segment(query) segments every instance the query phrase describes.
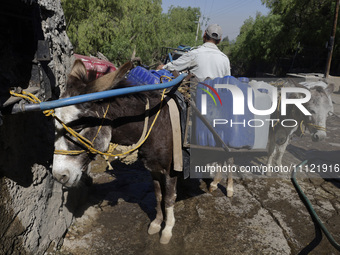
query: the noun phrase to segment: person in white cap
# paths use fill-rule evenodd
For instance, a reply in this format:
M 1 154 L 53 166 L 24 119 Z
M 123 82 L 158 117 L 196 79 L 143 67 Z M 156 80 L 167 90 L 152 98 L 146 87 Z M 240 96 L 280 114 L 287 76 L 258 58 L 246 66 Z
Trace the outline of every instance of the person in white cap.
M 223 77 L 231 74 L 230 67 L 230 62 L 227 56 L 222 52 L 218 49 L 217 44 L 219 44 L 222 38 L 222 30 L 220 26 L 216 24 L 212 24 L 207 27 L 204 34 L 203 39 L 204 44 L 197 48 L 193 50 L 186 53 L 179 58 L 165 65 L 159 65 L 156 69 L 165 69 L 169 71 L 182 71 L 187 70 L 194 74 L 200 82 L 208 78 L 213 79 L 217 77 Z

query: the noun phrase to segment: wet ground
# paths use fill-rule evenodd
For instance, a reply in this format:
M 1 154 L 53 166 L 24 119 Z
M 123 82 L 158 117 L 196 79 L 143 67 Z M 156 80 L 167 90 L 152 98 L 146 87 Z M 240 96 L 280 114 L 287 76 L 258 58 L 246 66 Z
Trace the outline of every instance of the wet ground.
M 249 176 L 235 176 L 234 185 L 234 195 L 231 199 L 226 196 L 225 180 L 213 194 L 206 191 L 210 182 L 191 179 L 180 182 L 178 186 L 178 197 L 175 207 L 176 224 L 173 230 L 173 237 L 168 245 L 159 244 L 159 234 L 151 236 L 147 234 L 148 225 L 155 216 L 155 199 L 150 174 L 138 163 L 129 168 L 119 163 L 113 163 L 114 170 L 102 172 L 106 169 L 105 161 L 99 160 L 93 164 L 93 173 L 94 183 L 91 189 L 88 204 L 79 210 L 72 226 L 66 235 L 63 246 L 55 254 L 63 255 L 112 254 L 204 254 L 329 254 L 340 254 L 330 243 L 314 222 L 291 182 L 290 174 L 282 174 L 277 178 L 249 178 Z M 340 173 L 326 176 L 331 178 L 321 178 L 318 173 L 298 173 L 298 182 L 324 224 L 336 241 L 340 243 Z M 308 133 L 302 138 L 295 138 L 289 146 L 283 160 L 284 165 L 297 164 L 306 159 L 318 166 L 325 164 L 335 167 L 340 161 L 340 119 L 332 117 L 327 121 L 328 137 L 324 141 L 316 143 L 311 141 Z M 340 96 L 338 90 L 333 96 L 335 112 L 340 115 Z M 244 161 L 265 162 L 266 156 L 252 159 L 242 157 L 236 161 L 240 164 Z

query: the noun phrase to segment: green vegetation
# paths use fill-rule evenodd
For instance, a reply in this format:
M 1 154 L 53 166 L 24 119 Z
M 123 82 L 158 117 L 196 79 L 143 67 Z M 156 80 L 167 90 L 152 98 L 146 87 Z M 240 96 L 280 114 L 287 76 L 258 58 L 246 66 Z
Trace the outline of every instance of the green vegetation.
M 130 58 L 135 48 L 137 56 L 141 57 L 143 62 L 147 64 L 152 64 L 159 59 L 162 47 L 176 47 L 181 44 L 188 45 L 194 45 L 197 26 L 195 22 L 201 11 L 197 8 L 191 8 L 171 7 L 167 14 L 162 13 L 161 0 L 62 0 L 62 4 L 64 9 L 67 25 L 67 32 L 74 47 L 75 52 L 86 55 L 95 55 L 98 50 L 110 59 L 109 60 L 118 65 Z
M 176 47 L 181 44 L 194 46 L 198 17 L 201 13 L 199 8 L 191 8 L 171 7 L 167 13 L 162 13 L 161 0 L 61 0 L 64 8 L 67 25 L 67 31 L 77 53 L 87 55 L 95 55 L 98 50 L 110 59 L 109 60 L 118 65 L 129 59 L 135 48 L 137 56 L 141 57 L 144 63 L 150 65 L 155 64 L 160 57 L 162 47 Z M 244 22 L 239 35 L 235 41 L 230 41 L 226 36 L 218 47 L 229 56 L 231 62 L 233 75 L 244 75 L 251 76 L 265 72 L 279 75 L 294 71 L 323 72 L 326 64 L 327 52 L 326 44 L 330 37 L 336 0 L 261 0 L 271 11 L 266 17 L 259 12 L 255 18 L 251 17 Z M 338 34 L 335 38 L 335 45 L 331 73 L 340 72 L 340 49 L 337 44 L 339 37 Z M 201 44 L 200 30 L 197 44 Z
M 283 75 L 288 72 L 324 72 L 327 56 L 327 50 L 326 46 L 331 34 L 336 0 L 262 0 L 262 3 L 266 5 L 272 11 L 266 16 L 259 14 L 254 18 L 247 19 L 241 29 L 240 34 L 236 40 L 228 49 L 228 51 L 234 71 L 240 74 L 255 75 L 259 72 L 266 72 L 278 75 Z M 339 66 L 340 49 L 337 44 L 339 37 L 337 34 L 336 38 L 332 66 L 333 74 Z

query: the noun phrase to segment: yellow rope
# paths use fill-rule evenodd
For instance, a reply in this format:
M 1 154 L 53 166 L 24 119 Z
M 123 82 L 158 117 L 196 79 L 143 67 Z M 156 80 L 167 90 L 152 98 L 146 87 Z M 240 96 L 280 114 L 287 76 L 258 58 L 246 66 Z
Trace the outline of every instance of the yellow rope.
M 166 90 L 165 88 L 162 93 L 161 101 L 160 103 L 160 107 L 144 139 L 135 147 L 130 150 L 123 153 L 117 154 L 112 154 L 112 152 L 102 152 L 98 150 L 93 147 L 93 143 L 98 134 L 100 130 L 102 125 L 98 128 L 97 133 L 92 142 L 87 139 L 69 127 L 61 120 L 55 115 L 54 110 L 47 110 L 43 112 L 46 116 L 52 116 L 62 125 L 65 130 L 78 140 L 81 144 L 85 146 L 89 153 L 95 154 L 99 154 L 105 156 L 117 157 L 122 156 L 128 154 L 137 149 L 144 143 L 150 134 L 153 128 L 162 108 L 164 98 Z M 31 102 L 36 103 L 42 102 L 33 94 L 22 91 L 22 94 L 17 93 L 10 91 L 11 95 L 23 98 Z M 85 152 L 85 150 L 75 150 L 71 151 L 63 150 L 55 150 L 54 154 L 69 155 L 77 155 Z M 103 117 L 105 118 L 109 108 L 109 104 Z M 172 79 L 168 77 L 170 80 Z
M 326 127 L 323 127 L 315 124 L 309 123 L 305 124 L 308 126 L 311 126 L 317 130 L 325 131 L 326 133 Z M 303 119 L 300 123 L 301 138 L 304 135 L 305 131 L 303 128 L 304 123 Z
M 101 129 L 107 114 L 110 106 L 110 104 L 108 103 L 106 111 L 104 113 L 104 115 L 103 115 L 101 124 L 98 129 L 96 134 L 92 141 L 92 143 L 94 142 L 98 135 Z
M 304 128 L 303 130 L 303 121 L 304 123 L 303 119 L 300 123 L 299 127 L 300 127 L 301 134 L 300 137 L 304 136 L 305 130 Z
M 109 146 L 107 153 L 113 154 L 112 153 L 118 146 L 118 144 L 116 144 L 110 143 Z
M 10 91 L 10 94 L 13 96 L 15 96 L 23 98 L 34 103 L 37 103 L 34 99 L 29 97 L 30 96 L 21 95 L 23 94 L 16 93 L 12 91 Z M 24 94 L 24 91 L 23 92 Z
M 150 134 L 161 111 L 163 103 L 166 90 L 165 88 L 162 93 L 161 101 L 160 103 L 160 107 L 150 127 L 148 132 L 145 137 L 140 143 L 140 144 L 130 150 L 123 153 L 114 155 L 105 153 L 100 153 L 98 154 L 105 155 L 114 157 L 119 156 L 117 157 L 122 156 L 128 154 L 142 146 L 143 144 L 147 139 Z
M 105 156 L 113 157 L 117 157 L 122 156 L 128 154 L 137 149 L 145 142 L 151 132 L 152 129 L 158 117 L 162 107 L 162 103 L 164 98 L 165 92 L 165 88 L 162 95 L 160 107 L 150 127 L 148 132 L 143 140 L 135 147 L 123 153 L 117 154 L 112 154 L 112 152 L 109 152 L 110 150 L 107 152 L 102 152 L 94 148 L 93 145 L 90 146 L 86 144 L 82 143 L 88 150 L 90 153 L 95 154 L 99 154 Z M 56 149 L 55 154 L 59 154 L 66 155 L 70 152 L 72 152 L 68 154 L 76 155 L 84 152 L 86 151 L 70 151 L 57 150 Z M 119 145 L 115 146 L 116 147 Z
M 77 138 L 77 140 L 83 144 L 85 143 L 92 144 L 91 142 L 79 134 L 71 128 L 67 126 L 55 115 L 54 110 L 47 110 L 42 112 L 47 116 L 52 116 L 63 126 L 66 131 L 70 133 L 73 137 Z M 22 94 L 16 93 L 12 91 L 10 91 L 10 94 L 13 96 L 20 97 L 29 101 L 33 103 L 41 103 L 41 100 L 31 93 L 25 92 L 27 91 L 22 91 Z M 76 155 L 81 153 L 85 151 L 82 150 L 78 150 L 80 151 L 75 151 L 69 152 L 69 154 Z M 66 151 L 59 151 L 61 155 L 62 154 L 66 154 Z
M 163 80 L 162 79 L 164 78 L 168 80 L 169 81 L 173 80 L 172 79 L 172 78 L 166 75 L 162 75 L 160 78 L 160 82 L 163 83 Z
M 75 131 L 71 128 L 67 126 L 55 115 L 54 114 L 52 115 L 64 128 L 66 130 L 73 136 L 79 140 L 82 144 L 86 146 L 84 143 L 85 142 L 88 143 L 93 149 L 93 144 L 101 129 L 106 116 L 109 109 L 110 104 L 109 103 L 106 110 L 104 113 L 101 125 L 99 127 L 95 136 L 92 140 L 92 142 L 91 142 L 87 139 Z M 67 150 L 55 150 L 54 152 L 55 154 L 66 155 L 78 155 L 87 151 L 83 150 L 71 150 L 73 151 Z M 81 140 L 82 139 L 84 139 L 84 142 Z M 80 139 L 78 139 L 79 136 Z
M 321 130 L 326 132 L 326 128 L 315 124 L 309 123 L 308 123 L 305 125 L 311 126 L 316 129 L 319 130 Z M 279 114 L 281 103 L 281 95 L 280 95 L 278 100 L 277 111 L 276 109 L 277 115 L 278 117 L 279 115 Z M 304 133 L 303 126 L 304 122 L 302 119 L 299 126 L 302 134 L 303 136 L 305 132 Z M 279 122 L 278 120 L 272 127 L 274 130 L 274 128 Z M 280 86 L 284 85 L 282 84 L 280 85 L 278 86 Z
M 69 127 L 61 120 L 56 116 L 54 110 L 47 110 L 42 112 L 47 116 L 52 116 L 62 125 L 64 129 L 74 137 L 81 143 L 84 145 L 88 148 L 93 146 L 93 142 L 90 141 Z M 10 95 L 20 97 L 29 101 L 33 103 L 41 103 L 41 100 L 33 94 L 22 90 L 22 94 L 16 93 L 12 91 L 10 91 Z M 73 150 L 75 151 L 56 150 L 57 154 L 61 154 L 66 155 L 70 154 L 71 155 L 77 155 L 82 153 L 86 151 L 82 150 L 77 150 L 79 151 Z
M 13 96 L 15 96 L 23 98 L 33 103 L 41 103 L 41 100 L 33 94 L 31 93 L 29 93 L 23 90 L 22 93 L 23 94 L 16 93 L 12 91 L 10 91 L 10 94 Z M 50 115 L 54 114 L 54 110 L 47 110 L 42 112 L 47 116 L 52 116 Z
M 326 127 L 323 127 L 315 124 L 309 123 L 307 123 L 308 126 L 312 126 L 314 128 L 318 130 L 325 131 L 326 133 Z

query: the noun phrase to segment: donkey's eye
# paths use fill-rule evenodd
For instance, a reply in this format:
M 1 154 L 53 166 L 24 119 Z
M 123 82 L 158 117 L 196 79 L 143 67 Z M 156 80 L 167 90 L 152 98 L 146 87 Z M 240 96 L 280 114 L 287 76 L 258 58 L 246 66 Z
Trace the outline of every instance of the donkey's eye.
M 74 131 L 78 133 L 80 133 L 82 130 L 82 128 L 76 127 L 78 128 L 73 128 Z
M 313 110 L 310 110 L 311 115 L 312 114 L 316 114 L 317 113 Z
M 72 130 L 78 133 L 80 133 L 82 130 L 83 129 L 79 126 L 69 126 Z
M 72 123 L 68 125 L 68 126 L 78 133 L 82 131 L 85 127 L 81 124 L 74 124 Z

